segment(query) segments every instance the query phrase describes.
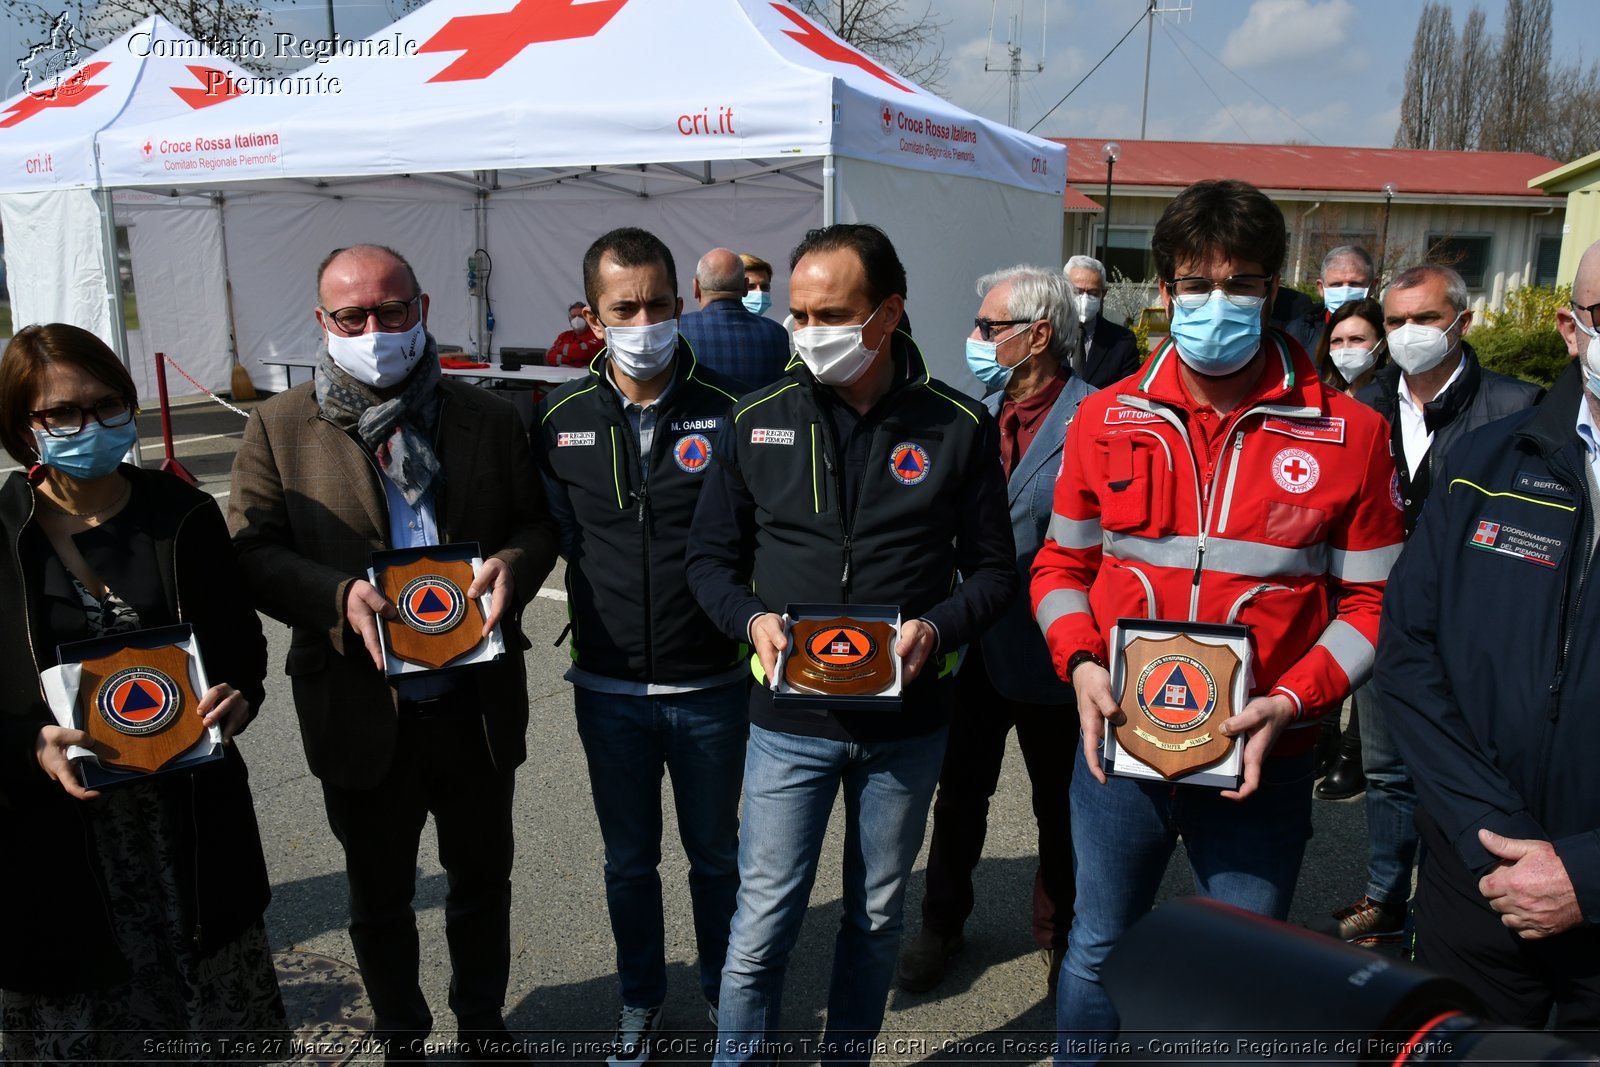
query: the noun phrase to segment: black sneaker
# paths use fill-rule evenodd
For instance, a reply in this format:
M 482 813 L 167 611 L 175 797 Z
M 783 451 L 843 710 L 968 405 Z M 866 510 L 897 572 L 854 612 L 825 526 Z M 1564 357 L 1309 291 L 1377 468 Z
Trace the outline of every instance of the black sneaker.
M 1404 902 L 1397 905 L 1384 904 L 1366 895 L 1355 903 L 1324 918 L 1312 921 L 1308 926 L 1317 932 L 1356 944 L 1399 943 L 1405 931 L 1407 908 Z

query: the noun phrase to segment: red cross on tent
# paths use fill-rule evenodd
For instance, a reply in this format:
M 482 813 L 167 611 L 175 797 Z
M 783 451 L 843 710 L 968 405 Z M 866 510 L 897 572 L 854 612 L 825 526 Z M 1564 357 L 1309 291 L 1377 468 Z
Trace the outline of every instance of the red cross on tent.
M 76 107 L 108 87 L 102 84 L 89 84 L 94 77 L 110 66 L 109 62 L 97 61 L 86 65 L 52 90 L 27 95 L 7 109 L 4 120 L 0 120 L 0 129 L 15 126 L 46 109 Z
M 571 0 L 520 0 L 507 12 L 453 17 L 418 48 L 419 52 L 462 51 L 461 55 L 428 81 L 433 82 L 485 79 L 532 44 L 591 37 L 598 33 L 625 4 L 628 0 L 594 0 L 582 4 Z
M 186 65 L 187 69 L 200 83 L 200 87 L 188 86 L 171 86 L 172 92 L 194 109 L 202 109 L 243 94 L 237 83 L 224 71 L 214 68 L 196 65 Z
M 857 67 L 891 86 L 906 92 L 912 91 L 908 86 L 895 79 L 890 73 L 864 55 L 826 35 L 796 12 L 781 4 L 773 3 L 772 7 L 799 27 L 799 32 L 787 30 L 783 33 L 824 59 Z

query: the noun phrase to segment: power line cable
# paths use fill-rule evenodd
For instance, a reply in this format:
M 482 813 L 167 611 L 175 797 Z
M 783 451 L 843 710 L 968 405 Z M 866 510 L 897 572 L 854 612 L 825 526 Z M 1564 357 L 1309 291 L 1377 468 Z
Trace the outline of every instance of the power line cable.
M 1284 116 L 1318 145 L 1325 145 L 1325 142 L 1308 129 L 1292 114 L 1280 106 L 1209 51 L 1197 41 L 1190 37 L 1179 28 L 1176 32 L 1181 35 L 1224 70 L 1249 89 L 1275 110 Z
M 1025 132 L 1031 133 L 1036 129 L 1080 87 L 1107 60 L 1114 54 L 1146 17 L 1147 12 L 1141 15 L 1116 44 L 1054 105 Z
M 1255 139 L 1248 132 L 1217 92 L 1210 84 L 1194 63 L 1182 45 L 1164 24 L 1163 29 L 1174 44 L 1181 56 L 1231 119 L 1240 130 L 1246 141 L 1254 143 Z

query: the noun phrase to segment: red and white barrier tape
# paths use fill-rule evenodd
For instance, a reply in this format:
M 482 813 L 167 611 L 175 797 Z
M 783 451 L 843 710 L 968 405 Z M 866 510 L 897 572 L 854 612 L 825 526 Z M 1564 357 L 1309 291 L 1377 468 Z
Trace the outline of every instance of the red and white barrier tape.
M 162 358 L 190 383 L 211 399 L 231 411 L 247 419 L 250 417 L 250 413 L 223 399 L 202 385 L 169 356 L 162 354 Z

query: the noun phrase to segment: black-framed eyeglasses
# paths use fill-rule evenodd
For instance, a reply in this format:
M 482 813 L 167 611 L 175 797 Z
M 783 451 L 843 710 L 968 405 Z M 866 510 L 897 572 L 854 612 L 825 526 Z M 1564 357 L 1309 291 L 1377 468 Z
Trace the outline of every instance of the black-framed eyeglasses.
M 122 396 L 105 397 L 89 407 L 65 405 L 29 412 L 30 417 L 37 421 L 49 436 L 60 438 L 71 437 L 81 433 L 91 416 L 105 428 L 116 428 L 126 425 L 133 419 L 135 412 L 133 405 Z
M 1585 306 L 1569 300 L 1569 307 L 1575 312 L 1586 312 L 1589 316 L 1589 326 L 1594 329 L 1594 323 L 1597 321 L 1596 316 L 1600 311 L 1600 303 L 1597 303 Z
M 323 308 L 324 313 L 346 334 L 358 333 L 365 329 L 369 317 L 376 317 L 380 326 L 387 330 L 397 330 L 404 326 L 409 318 L 412 305 L 419 304 L 422 293 L 407 301 L 387 301 L 373 307 L 344 307 L 333 311 Z
M 979 332 L 981 339 L 986 342 L 994 340 L 994 333 L 997 328 L 1031 324 L 1034 320 L 993 320 L 979 317 L 974 319 L 974 323 Z
M 1240 274 L 1217 280 L 1201 276 L 1189 276 L 1172 279 L 1168 285 L 1177 304 L 1190 310 L 1203 306 L 1210 298 L 1210 294 L 1215 290 L 1221 290 L 1225 298 L 1237 306 L 1247 306 L 1265 297 L 1273 276 L 1264 274 Z

